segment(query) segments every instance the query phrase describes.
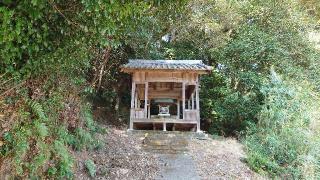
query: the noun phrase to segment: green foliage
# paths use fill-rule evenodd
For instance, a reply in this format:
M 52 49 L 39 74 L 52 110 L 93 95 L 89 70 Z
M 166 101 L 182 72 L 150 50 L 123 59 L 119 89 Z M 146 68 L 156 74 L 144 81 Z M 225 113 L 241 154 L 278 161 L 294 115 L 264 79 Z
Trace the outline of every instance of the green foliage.
M 210 75 L 202 77 L 200 94 L 201 104 L 201 116 L 205 124 L 204 128 L 213 134 L 232 135 L 241 135 L 247 148 L 248 156 L 248 163 L 253 169 L 274 177 L 315 179 L 319 178 L 319 158 L 318 154 L 319 136 L 319 81 L 319 51 L 308 41 L 308 32 L 318 33 L 314 19 L 319 17 L 315 11 L 319 8 L 316 2 L 295 1 L 255 0 L 239 1 L 189 1 L 185 15 L 179 22 L 179 29 L 170 33 L 174 38 L 173 42 L 167 43 L 162 43 L 162 57 L 170 59 L 203 59 L 208 64 L 212 65 L 216 68 Z M 275 82 L 278 76 L 274 75 L 269 76 L 270 68 L 285 77 L 283 81 Z
M 97 132 L 99 127 L 96 124 L 93 118 L 92 113 L 90 109 L 91 108 L 88 103 L 87 105 L 83 107 L 82 116 L 83 120 L 84 119 L 86 127 L 92 132 Z
M 75 149 L 76 150 L 81 151 L 79 150 L 90 149 L 88 150 L 98 149 L 102 147 L 104 143 L 96 139 L 95 138 L 94 136 L 96 132 L 102 133 L 106 132 L 101 128 L 97 126 L 93 119 L 92 114 L 90 110 L 88 105 L 84 107 L 82 113 L 83 118 L 85 125 L 85 127 L 81 128 L 76 128 L 74 133 L 73 135 L 62 139 L 69 139 L 69 141 L 68 141 Z
M 202 117 L 210 121 L 210 125 L 209 132 L 214 134 L 233 135 L 238 135 L 240 131 L 245 130 L 246 126 L 250 123 L 256 122 L 256 115 L 260 110 L 260 106 L 262 97 L 258 90 L 253 90 L 242 92 L 239 89 L 231 88 L 230 81 L 225 81 L 228 77 L 220 72 L 215 70 L 210 76 L 202 78 L 202 83 L 205 88 L 202 88 L 201 93 L 201 97 L 206 97 L 201 99 Z M 257 76 L 251 74 L 251 76 L 244 76 L 237 82 L 237 86 L 241 86 L 244 88 L 250 88 L 247 86 L 251 86 L 257 89 L 261 82 L 252 80 Z
M 189 45 L 187 49 L 192 49 L 193 52 L 197 52 L 195 58 L 204 59 L 210 64 L 216 67 L 216 71 L 202 79 L 201 104 L 202 113 L 201 115 L 204 119 L 210 125 L 209 132 L 227 135 L 234 135 L 246 129 L 247 125 L 253 123 L 257 123 L 257 115 L 261 110 L 264 98 L 261 89 L 268 78 L 268 72 L 271 66 L 274 66 L 277 71 L 295 79 L 297 74 L 304 76 L 302 72 L 306 72 L 306 69 L 316 66 L 316 61 L 317 53 L 309 43 L 300 29 L 307 29 L 306 25 L 309 21 L 305 22 L 301 19 L 304 17 L 297 4 L 287 4 L 283 2 L 275 1 L 244 1 L 241 3 L 227 1 L 213 2 L 192 2 L 191 5 L 193 13 L 188 21 L 193 21 L 185 26 L 189 28 L 193 27 L 195 32 L 200 30 L 196 28 L 204 28 L 204 31 L 188 34 L 185 30 L 176 35 L 178 40 L 174 44 L 184 43 Z M 229 24 L 228 17 L 223 14 L 225 6 L 229 8 L 230 17 L 237 16 L 233 24 Z M 314 76 L 319 70 L 313 70 L 307 71 L 310 75 L 303 77 L 307 79 Z M 216 34 L 222 42 L 219 45 L 212 41 L 219 41 L 211 34 Z M 219 8 L 213 8 L 201 9 L 204 5 L 211 6 L 216 5 Z M 213 18 L 207 14 L 212 14 Z M 205 22 L 203 25 L 199 22 Z M 176 52 L 173 48 L 172 52 Z M 192 18 L 195 16 L 199 18 Z
M 74 161 L 70 152 L 70 146 L 77 150 L 90 149 L 97 148 L 102 146 L 101 142 L 94 140 L 94 133 L 96 132 L 97 128 L 92 118 L 90 107 L 84 105 L 83 113 L 84 111 L 86 114 L 85 118 L 81 118 L 86 127 L 78 127 L 74 132 L 66 129 L 66 126 L 60 125 L 58 129 L 55 121 L 49 120 L 52 118 L 47 118 L 48 112 L 56 108 L 51 108 L 53 104 L 48 107 L 34 100 L 27 100 L 27 107 L 23 110 L 21 110 L 20 115 L 21 118 L 19 123 L 16 123 L 14 128 L 4 134 L 3 138 L 5 145 L 1 147 L 1 156 L 7 157 L 12 156 L 12 166 L 16 172 L 12 173 L 17 176 L 24 176 L 27 172 L 29 177 L 35 177 L 33 178 L 49 175 L 50 177 L 63 178 L 73 178 L 73 173 Z M 50 166 L 47 170 L 45 166 L 50 162 Z M 27 111 L 30 107 L 31 111 Z
M 119 77 L 119 67 L 121 63 L 126 61 L 126 54 L 122 50 L 131 45 L 136 45 L 136 40 L 147 42 L 154 38 L 144 27 L 148 27 L 162 11 L 169 14 L 172 9 L 176 12 L 179 8 L 164 8 L 159 1 L 139 1 L 131 2 L 115 1 L 107 2 L 99 0 L 91 1 L 45 1 L 41 0 L 31 1 L 21 0 L 23 1 L 5 1 L 0 3 L 0 63 L 1 85 L 8 80 L 11 84 L 0 89 L 1 91 L 8 92 L 3 108 L 12 106 L 14 117 L 14 125 L 0 137 L 4 141 L 4 145 L 0 147 L 1 158 L 12 159 L 12 177 L 35 178 L 42 178 L 48 175 L 52 178 L 71 178 L 74 164 L 70 150 L 98 149 L 104 144 L 95 139 L 95 133 L 100 133 L 106 130 L 97 127 L 92 117 L 91 106 L 85 103 L 87 95 L 91 92 L 96 92 L 95 81 L 91 82 L 91 79 L 97 78 L 102 70 L 103 79 L 107 79 L 105 87 L 114 91 L 117 87 L 108 85 L 115 83 L 118 79 L 113 77 Z M 106 49 L 113 53 L 108 60 L 103 54 Z M 163 5 L 174 5 L 174 2 L 164 2 Z M 156 29 L 158 34 L 165 27 Z M 118 68 L 105 67 L 114 64 Z M 16 86 L 23 82 L 23 87 Z M 145 30 L 140 33 L 137 29 Z M 19 103 L 15 108 L 14 103 Z M 107 63 L 99 61 L 109 61 Z
M 45 15 L 48 10 L 45 1 L 40 1 L 37 3 L 30 3 L 27 1 L 20 1 L 16 4 L 13 2 L 4 3 L 5 6 L 0 6 L 1 18 L 1 26 L 0 30 L 1 34 L 0 43 L 1 54 L 0 61 L 1 65 L 0 72 L 5 70 L 14 73 L 15 69 L 21 68 L 21 66 L 24 62 L 22 58 L 28 54 L 32 60 L 34 55 L 45 49 L 49 46 L 48 39 L 48 22 L 45 22 Z
M 91 146 L 93 143 L 93 139 L 90 133 L 80 128 L 77 128 L 75 131 L 75 135 L 73 144 L 76 150 L 80 150 L 83 149 L 83 148 L 88 146 L 92 148 Z
M 259 122 L 248 129 L 248 133 L 244 141 L 248 151 L 248 163 L 251 167 L 259 172 L 265 171 L 271 174 L 271 175 L 296 179 L 305 178 L 319 178 L 319 159 L 317 146 L 320 139 L 316 132 L 310 131 L 309 126 L 311 122 L 316 118 L 311 115 L 313 110 L 312 106 L 320 107 L 319 103 L 315 104 L 311 101 L 308 87 L 303 91 L 294 86 L 280 80 L 279 76 L 273 72 L 270 83 L 262 88 L 263 93 L 266 97 L 265 102 L 259 115 Z
M 74 164 L 73 163 L 74 160 L 72 158 L 67 149 L 65 144 L 62 141 L 56 140 L 53 145 L 54 151 L 54 153 L 58 156 L 57 161 L 57 168 L 56 166 L 57 172 L 57 176 L 60 177 L 64 177 L 68 178 L 68 179 L 73 177 L 72 169 Z
M 96 173 L 96 168 L 94 162 L 90 159 L 85 161 L 85 165 L 91 177 L 94 177 Z
M 44 111 L 41 105 L 41 104 L 38 103 L 38 102 L 30 100 L 28 100 L 27 103 L 30 107 L 31 108 L 33 113 L 40 119 L 42 120 L 46 120 L 47 119 L 45 115 Z

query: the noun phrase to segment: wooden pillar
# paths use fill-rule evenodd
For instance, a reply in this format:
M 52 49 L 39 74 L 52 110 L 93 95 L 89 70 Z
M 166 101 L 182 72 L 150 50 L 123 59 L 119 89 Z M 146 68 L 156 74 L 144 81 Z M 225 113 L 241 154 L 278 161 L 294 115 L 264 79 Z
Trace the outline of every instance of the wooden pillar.
M 134 104 L 134 108 L 137 108 L 138 106 L 138 99 L 137 92 L 135 92 L 135 95 L 134 102 L 135 100 Z
M 192 108 L 190 109 L 194 109 L 194 91 L 191 96 L 191 99 L 192 103 L 191 104 Z
M 147 111 L 148 97 L 148 84 L 150 83 L 146 82 L 145 83 L 145 97 L 144 112 L 144 117 L 147 118 Z
M 183 82 L 182 85 L 182 119 L 186 118 L 185 117 L 185 84 L 187 83 Z
M 129 129 L 132 130 L 133 130 L 133 124 L 134 112 L 134 108 L 133 110 L 134 106 L 135 93 L 136 85 L 136 84 L 133 80 L 132 85 L 131 100 L 131 105 L 130 114 L 130 118 Z
M 180 100 L 177 100 L 177 119 L 180 119 Z
M 150 119 L 150 109 L 151 103 L 151 99 L 149 100 L 148 111 L 148 119 Z
M 199 95 L 199 81 L 197 81 L 196 88 L 196 103 L 197 117 L 197 132 L 200 132 L 200 110 Z

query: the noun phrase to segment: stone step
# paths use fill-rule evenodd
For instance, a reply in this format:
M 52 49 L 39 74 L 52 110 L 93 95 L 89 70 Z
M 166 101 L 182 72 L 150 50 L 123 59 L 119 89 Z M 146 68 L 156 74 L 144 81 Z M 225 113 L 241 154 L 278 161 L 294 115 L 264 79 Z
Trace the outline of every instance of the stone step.
M 208 135 L 207 134 L 202 132 L 198 133 L 197 132 L 181 131 L 167 131 L 149 130 L 131 130 L 127 132 L 129 133 L 127 134 L 131 134 L 139 136 L 144 136 L 164 138 L 176 136 L 177 137 L 184 137 L 190 139 L 194 138 L 201 139 L 207 139 L 208 137 Z
M 188 147 L 188 142 L 190 139 L 189 137 L 183 134 L 179 133 L 153 133 L 145 136 L 143 142 L 143 146 L 145 150 L 150 151 L 164 153 L 179 153 L 184 152 L 188 150 L 187 145 Z
M 142 146 L 145 150 L 154 152 L 159 153 L 180 153 L 188 151 L 188 144 L 190 140 L 194 138 L 199 139 L 203 139 L 203 140 L 207 139 L 207 134 L 203 133 L 188 132 L 174 131 L 150 131 L 134 130 L 127 132 L 130 134 L 142 138 Z
M 186 151 L 188 150 L 187 147 L 183 147 L 171 146 L 170 147 L 166 146 L 144 146 L 144 149 L 147 150 L 165 150 L 180 151 Z

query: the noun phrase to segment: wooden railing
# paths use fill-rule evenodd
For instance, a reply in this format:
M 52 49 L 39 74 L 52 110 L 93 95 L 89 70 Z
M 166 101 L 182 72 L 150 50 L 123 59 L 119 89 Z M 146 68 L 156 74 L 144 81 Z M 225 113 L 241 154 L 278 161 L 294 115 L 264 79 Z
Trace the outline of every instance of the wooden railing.
M 185 118 L 184 116 L 184 118 L 185 120 L 194 121 L 198 118 L 197 117 L 198 110 L 192 110 L 186 109 L 184 113 Z
M 131 111 L 131 117 L 135 119 L 140 119 L 145 118 L 144 111 L 144 109 L 142 108 L 132 108 Z
M 178 121 L 184 122 L 188 121 L 193 122 L 197 121 L 197 116 L 198 110 L 193 109 L 195 110 L 186 109 L 184 112 L 184 119 L 177 119 L 177 116 L 175 115 L 169 116 L 171 117 L 161 118 L 156 115 L 151 115 L 151 118 L 149 119 L 145 117 L 145 112 L 143 108 L 132 108 L 131 111 L 131 118 L 135 120 L 136 121 L 143 122 L 143 121 L 147 122 L 151 122 L 157 120 L 165 121 L 167 120 L 171 122 L 172 121 L 173 123 L 173 119 L 176 122 L 180 122 Z

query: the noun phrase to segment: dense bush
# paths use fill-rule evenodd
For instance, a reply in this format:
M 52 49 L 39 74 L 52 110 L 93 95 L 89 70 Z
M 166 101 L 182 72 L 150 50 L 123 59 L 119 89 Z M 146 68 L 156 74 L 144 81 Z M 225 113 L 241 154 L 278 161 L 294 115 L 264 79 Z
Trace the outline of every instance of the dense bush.
M 265 97 L 265 101 L 258 118 L 259 120 L 257 124 L 253 124 L 248 129 L 244 142 L 247 148 L 248 154 L 248 162 L 251 167 L 259 172 L 264 171 L 268 172 L 273 176 L 277 175 L 283 178 L 298 179 L 304 178 L 309 179 L 316 179 L 320 177 L 319 154 L 319 148 L 320 137 L 318 133 L 309 128 L 313 121 L 317 121 L 319 117 L 315 116 L 314 112 L 320 107 L 319 100 L 313 99 L 310 89 L 305 85 L 303 85 L 305 89 L 281 80 L 279 76 L 273 71 L 270 82 L 261 89 Z

